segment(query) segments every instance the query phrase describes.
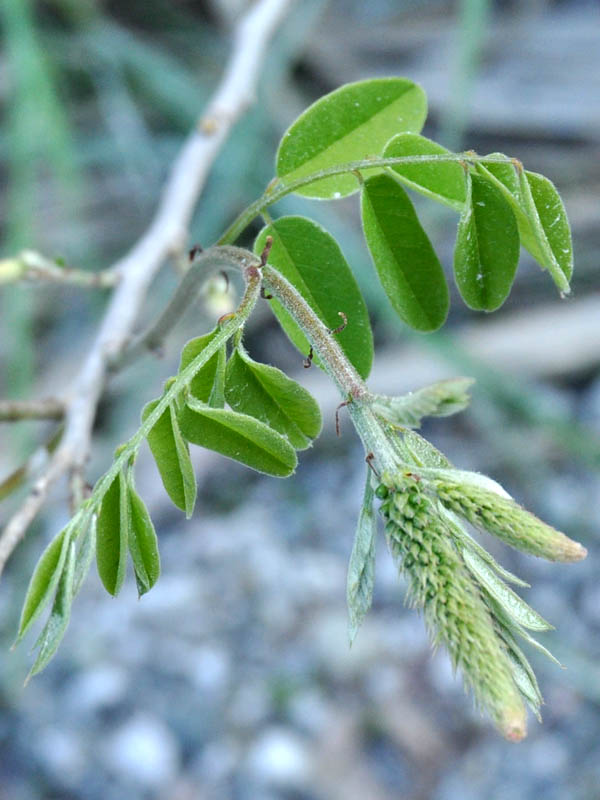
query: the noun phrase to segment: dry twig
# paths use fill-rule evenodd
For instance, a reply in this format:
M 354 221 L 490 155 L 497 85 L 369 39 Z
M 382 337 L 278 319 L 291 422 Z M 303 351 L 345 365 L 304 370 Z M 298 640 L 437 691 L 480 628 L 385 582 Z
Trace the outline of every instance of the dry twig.
M 110 269 L 97 272 L 93 272 L 62 266 L 58 263 L 33 250 L 23 250 L 16 257 L 7 259 L 0 259 L 0 284 L 24 281 L 38 284 L 44 282 L 73 285 L 83 288 L 112 288 L 118 283 L 119 275 Z
M 31 420 L 61 420 L 65 412 L 65 407 L 62 401 L 52 398 L 38 401 L 0 401 L 0 422 L 11 422 L 28 419 Z
M 92 428 L 97 406 L 106 382 L 109 364 L 114 362 L 127 345 L 151 281 L 167 257 L 184 249 L 189 223 L 198 198 L 213 163 L 235 122 L 253 101 L 256 86 L 267 43 L 290 5 L 291 0 L 258 0 L 240 20 L 234 31 L 232 55 L 221 84 L 197 126 L 187 139 L 174 163 L 150 226 L 130 251 L 110 269 L 120 278 L 103 319 L 98 335 L 77 376 L 65 401 L 66 409 L 64 435 L 45 472 L 38 478 L 25 502 L 8 523 L 0 539 L 0 571 L 43 505 L 52 486 L 65 474 L 81 475 L 89 454 Z

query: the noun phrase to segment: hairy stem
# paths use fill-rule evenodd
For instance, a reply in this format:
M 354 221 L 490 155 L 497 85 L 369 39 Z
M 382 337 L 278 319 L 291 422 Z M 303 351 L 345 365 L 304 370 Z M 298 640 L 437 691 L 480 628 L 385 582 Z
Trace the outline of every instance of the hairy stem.
M 372 454 L 373 464 L 376 470 L 380 472 L 397 468 L 400 461 L 398 454 L 392 447 L 388 436 L 381 423 L 371 409 L 371 395 L 364 381 L 350 362 L 331 331 L 327 328 L 299 292 L 274 268 L 267 264 L 263 269 L 265 286 L 280 302 L 300 327 L 314 349 L 328 374 L 334 382 L 347 405 L 353 423 L 364 445 L 368 455 Z

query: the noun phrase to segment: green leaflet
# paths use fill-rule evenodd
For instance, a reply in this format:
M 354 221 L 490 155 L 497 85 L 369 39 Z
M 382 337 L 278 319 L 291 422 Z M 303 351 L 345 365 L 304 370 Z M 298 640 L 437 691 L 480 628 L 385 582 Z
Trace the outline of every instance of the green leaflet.
M 409 430 L 404 430 L 400 439 L 403 449 L 407 451 L 408 456 L 408 460 L 418 466 L 434 468 L 452 469 L 452 464 L 441 451 L 436 448 L 427 440 L 413 431 Z
M 129 527 L 128 544 L 133 563 L 139 597 L 149 591 L 156 582 L 160 574 L 160 559 L 157 538 L 150 516 L 144 503 L 135 490 L 132 470 L 128 474 L 128 485 Z
M 85 579 L 88 573 L 96 550 L 97 516 L 94 514 L 88 526 L 80 537 L 79 547 L 76 555 L 75 568 L 75 573 L 73 587 L 73 597 L 78 594 Z
M 397 78 L 383 78 L 348 84 L 321 98 L 302 113 L 283 135 L 276 158 L 276 175 L 288 182 L 336 165 L 380 155 L 387 141 L 395 134 L 402 131 L 420 132 L 426 117 L 427 107 L 425 94 L 420 87 L 407 79 Z M 297 190 L 297 193 L 316 198 L 337 198 L 353 193 L 359 188 L 356 177 L 350 174 L 342 174 L 314 182 Z
M 38 561 L 29 583 L 22 610 L 15 645 L 21 640 L 29 628 L 46 606 L 56 589 L 62 573 L 70 542 L 73 527 L 69 524 L 48 544 Z
M 394 397 L 375 395 L 372 405 L 372 409 L 376 414 L 392 424 L 403 427 L 419 427 L 423 418 L 428 416 L 443 417 L 457 413 L 466 408 L 470 401 L 468 390 L 475 380 L 470 378 L 455 378 L 441 381 L 406 395 Z
M 44 669 L 55 653 L 65 633 L 69 623 L 74 590 L 76 551 L 75 541 L 68 544 L 68 552 L 50 615 L 35 645 L 39 650 L 37 657 L 28 675 L 27 680 Z
M 456 283 L 465 302 L 471 309 L 493 311 L 500 307 L 509 294 L 515 276 L 519 258 L 519 233 L 514 213 L 499 189 L 479 175 L 471 175 L 468 182 L 467 204 L 459 222 L 454 255 L 454 272 Z
M 224 393 L 223 395 L 226 354 L 225 345 L 206 362 L 190 382 L 189 387 L 191 394 L 199 400 L 217 408 L 222 408 L 224 404 Z M 186 368 L 215 337 L 220 330 L 216 327 L 212 332 L 189 341 L 184 347 L 181 354 L 179 372 Z
M 401 319 L 414 329 L 425 332 L 438 329 L 446 319 L 449 305 L 449 294 L 442 267 L 406 193 L 387 173 L 367 178 L 363 186 L 361 207 L 364 233 L 373 261 L 383 287 L 393 307 Z
M 96 560 L 98 572 L 104 586 L 111 595 L 116 596 L 122 587 L 126 572 L 129 531 L 129 516 L 127 486 L 123 473 L 119 472 L 104 495 L 99 512 L 97 526 L 97 539 Z
M 295 450 L 285 438 L 268 426 L 250 416 L 223 409 L 213 409 L 191 398 L 187 405 L 183 408 L 179 417 L 182 434 L 188 441 L 215 451 L 240 462 L 260 472 L 279 477 L 286 477 L 294 472 L 297 462 Z
M 340 326 L 339 312 L 343 312 L 347 319 L 346 328 L 336 335 L 336 340 L 361 377 L 367 378 L 371 368 L 373 357 L 373 340 L 367 309 L 355 279 L 335 239 L 325 230 L 312 220 L 298 216 L 288 216 L 279 219 L 262 229 L 254 244 L 254 252 L 262 253 L 267 235 L 274 237 L 268 263 L 276 268 L 299 292 L 327 327 L 334 329 Z M 268 302 L 285 332 L 298 349 L 306 356 L 310 346 L 303 332 L 279 302 L 274 299 Z
M 510 649 L 508 653 L 511 664 L 513 679 L 521 694 L 528 704 L 540 723 L 542 721 L 539 709 L 542 701 L 541 695 L 538 688 L 532 681 L 529 674 L 518 659 L 514 655 Z
M 490 162 L 484 161 L 477 164 L 476 168 L 480 174 L 487 176 L 492 175 L 501 186 L 507 190 L 516 202 L 516 206 L 513 204 L 513 211 L 520 210 L 521 194 L 518 177 L 515 165 L 512 161 L 500 162 Z M 507 158 L 503 153 L 495 152 L 488 157 L 496 157 Z M 499 184 L 494 182 L 497 186 Z
M 410 188 L 415 190 L 426 196 L 443 203 L 461 212 L 467 199 L 465 168 L 458 162 L 424 162 L 422 163 L 395 165 L 390 167 L 397 178 Z M 383 153 L 384 157 L 399 157 L 433 155 L 449 155 L 450 151 L 433 141 L 414 133 L 401 133 L 391 139 L 387 144 Z
M 186 512 L 186 517 L 190 518 L 193 512 L 196 498 L 196 480 L 187 445 L 181 435 L 174 407 L 170 405 L 161 416 L 148 435 L 147 440 L 155 460 L 165 488 L 172 501 L 177 507 Z M 156 406 L 159 401 L 153 401 L 146 405 L 142 412 L 142 422 L 149 415 Z
M 437 508 L 438 514 L 443 517 L 462 550 L 465 548 L 472 552 L 485 562 L 496 574 L 505 580 L 516 585 L 526 588 L 530 588 L 530 584 L 524 581 L 513 574 L 500 565 L 465 529 L 460 519 L 452 512 L 447 509 L 439 502 Z
M 473 549 L 465 548 L 462 552 L 463 560 L 484 590 L 501 606 L 512 621 L 530 630 L 541 631 L 549 630 L 553 627 L 548 623 L 532 608 L 500 579 L 494 571 Z
M 517 221 L 521 243 L 541 266 L 549 270 L 558 288 L 565 293 L 570 292 L 569 283 L 573 269 L 573 257 L 570 227 L 562 201 L 553 184 L 545 177 L 536 173 L 527 172 L 520 168 L 518 172 L 515 165 L 489 162 L 484 162 L 477 165 L 477 172 L 498 188 L 511 206 Z M 503 155 L 496 153 L 492 156 Z
M 541 722 L 540 707 L 543 703 L 543 698 L 534 672 L 530 664 L 522 651 L 517 644 L 515 639 L 511 632 L 503 622 L 499 621 L 499 633 L 506 643 L 510 660 L 513 667 L 513 677 L 521 693 L 529 705 L 540 722 Z
M 309 392 L 277 368 L 253 361 L 241 345 L 235 349 L 228 362 L 226 371 L 225 396 L 228 404 L 235 411 L 254 417 L 287 437 L 291 445 L 297 449 L 305 449 L 320 432 L 322 423 L 319 407 L 317 403 Z
M 570 290 L 569 283 L 573 270 L 573 256 L 570 225 L 561 199 L 552 182 L 542 175 L 520 169 L 519 179 L 523 206 L 530 220 L 538 244 L 545 257 L 544 265 L 548 268 L 558 288 L 567 294 Z
M 488 597 L 488 601 L 490 606 L 493 611 L 494 615 L 498 617 L 506 629 L 517 634 L 526 641 L 533 647 L 543 654 L 551 661 L 562 668 L 563 666 L 557 658 L 546 648 L 539 642 L 525 629 L 520 625 L 516 624 L 507 614 L 502 606 L 498 603 L 492 597 Z
M 349 617 L 349 639 L 352 644 L 362 622 L 372 603 L 375 567 L 375 541 L 377 524 L 373 506 L 374 492 L 371 483 L 371 472 L 368 468 L 364 495 L 348 569 L 347 584 L 347 601 Z
M 541 266 L 545 266 L 545 256 L 538 243 L 530 220 L 523 207 L 518 175 L 514 163 L 483 162 L 476 165 L 477 173 L 486 179 L 499 190 L 510 205 L 516 218 L 521 243 Z M 504 156 L 500 153 L 493 153 L 492 156 Z

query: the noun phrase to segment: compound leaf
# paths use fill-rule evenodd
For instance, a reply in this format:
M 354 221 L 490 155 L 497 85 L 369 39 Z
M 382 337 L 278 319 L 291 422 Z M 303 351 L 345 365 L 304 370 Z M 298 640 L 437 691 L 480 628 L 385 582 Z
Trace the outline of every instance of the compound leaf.
M 292 474 L 297 464 L 296 452 L 287 439 L 265 424 L 250 416 L 225 409 L 214 409 L 191 398 L 189 402 L 182 410 L 179 417 L 182 434 L 188 441 L 215 451 L 240 462 L 260 472 L 279 477 L 286 477 Z
M 468 201 L 459 223 L 454 254 L 454 271 L 456 283 L 466 304 L 476 310 L 494 311 L 501 306 L 510 292 L 519 261 L 519 233 L 514 213 L 500 191 L 491 183 L 478 175 L 471 175 L 468 182 Z
M 288 183 L 321 170 L 341 164 L 380 155 L 386 143 L 393 135 L 402 131 L 420 132 L 428 112 L 426 98 L 422 89 L 411 81 L 403 78 L 380 78 L 345 85 L 318 100 L 299 116 L 283 135 L 276 158 L 276 174 Z M 359 188 L 356 176 L 346 173 L 313 182 L 296 190 L 300 194 L 310 197 L 331 199 L 351 194 Z
M 362 377 L 366 378 L 370 371 L 373 358 L 373 341 L 367 308 L 354 277 L 337 242 L 326 230 L 310 219 L 298 216 L 286 216 L 263 228 L 256 240 L 254 247 L 255 253 L 262 253 L 267 235 L 274 238 L 268 262 L 279 271 L 299 292 L 327 327 L 334 329 L 340 325 L 340 311 L 346 315 L 347 323 L 346 328 L 336 335 L 336 339 L 348 358 Z M 310 346 L 305 336 L 290 315 L 276 299 L 269 301 L 272 309 L 289 338 L 304 355 L 308 354 Z
M 450 206 L 458 211 L 462 211 L 467 198 L 465 169 L 459 162 L 425 162 L 410 164 L 399 164 L 388 167 L 404 184 L 426 196 Z M 384 157 L 405 157 L 409 156 L 450 155 L 450 151 L 433 141 L 414 133 L 402 133 L 393 137 L 387 144 L 383 153 Z
M 320 432 L 322 421 L 318 404 L 309 392 L 277 368 L 253 361 L 242 346 L 238 346 L 228 361 L 226 373 L 225 397 L 233 410 L 256 418 L 287 437 L 291 445 L 297 449 L 305 449 Z
M 449 305 L 449 294 L 442 267 L 428 238 L 420 223 L 410 200 L 403 188 L 386 173 L 368 178 L 364 183 L 361 203 L 364 234 L 381 283 L 393 307 L 400 318 L 414 329 L 425 332 L 438 329 L 446 319 Z
M 130 516 L 126 482 L 122 470 L 115 478 L 104 495 L 100 508 L 97 525 L 97 539 L 96 560 L 98 572 L 104 586 L 111 595 L 116 596 L 120 590 L 125 579 L 127 560 L 127 549 L 129 536 Z
M 187 445 L 181 435 L 174 407 L 170 405 L 163 413 L 148 434 L 147 439 L 150 448 L 155 460 L 166 491 L 174 504 L 186 513 L 187 519 L 192 516 L 196 498 L 196 480 Z M 144 421 L 157 405 L 158 399 L 146 405 L 142 412 L 142 421 Z

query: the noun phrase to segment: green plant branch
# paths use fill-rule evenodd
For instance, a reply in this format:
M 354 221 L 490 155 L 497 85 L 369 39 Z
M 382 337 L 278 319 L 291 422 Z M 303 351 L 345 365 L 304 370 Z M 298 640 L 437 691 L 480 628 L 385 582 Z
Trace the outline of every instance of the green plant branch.
M 267 208 L 289 194 L 302 187 L 327 177 L 356 172 L 362 169 L 382 168 L 402 164 L 407 165 L 423 163 L 442 163 L 455 162 L 473 165 L 480 163 L 506 163 L 517 166 L 521 163 L 507 156 L 480 156 L 472 151 L 458 154 L 449 154 L 394 157 L 371 157 L 330 167 L 286 183 L 277 179 L 271 182 L 261 197 L 249 205 L 228 228 L 218 241 L 219 245 L 232 244 L 249 224 Z
M 316 314 L 296 289 L 273 267 L 267 264 L 263 269 L 265 289 L 278 299 L 304 333 L 321 360 L 327 372 L 333 380 L 344 398 L 360 399 L 368 393 L 366 385 L 354 367 L 347 358 L 335 337 Z M 350 319 L 348 324 L 353 324 Z
M 302 330 L 317 354 L 325 369 L 336 385 L 345 404 L 348 408 L 353 423 L 363 443 L 370 462 L 378 472 L 395 471 L 401 462 L 399 454 L 391 445 L 390 438 L 383 425 L 371 408 L 372 398 L 366 384 L 348 359 L 337 341 L 333 332 L 328 329 L 297 290 L 274 268 L 267 264 L 263 269 L 265 287 L 282 304 Z M 348 324 L 352 325 L 352 320 L 348 319 Z

